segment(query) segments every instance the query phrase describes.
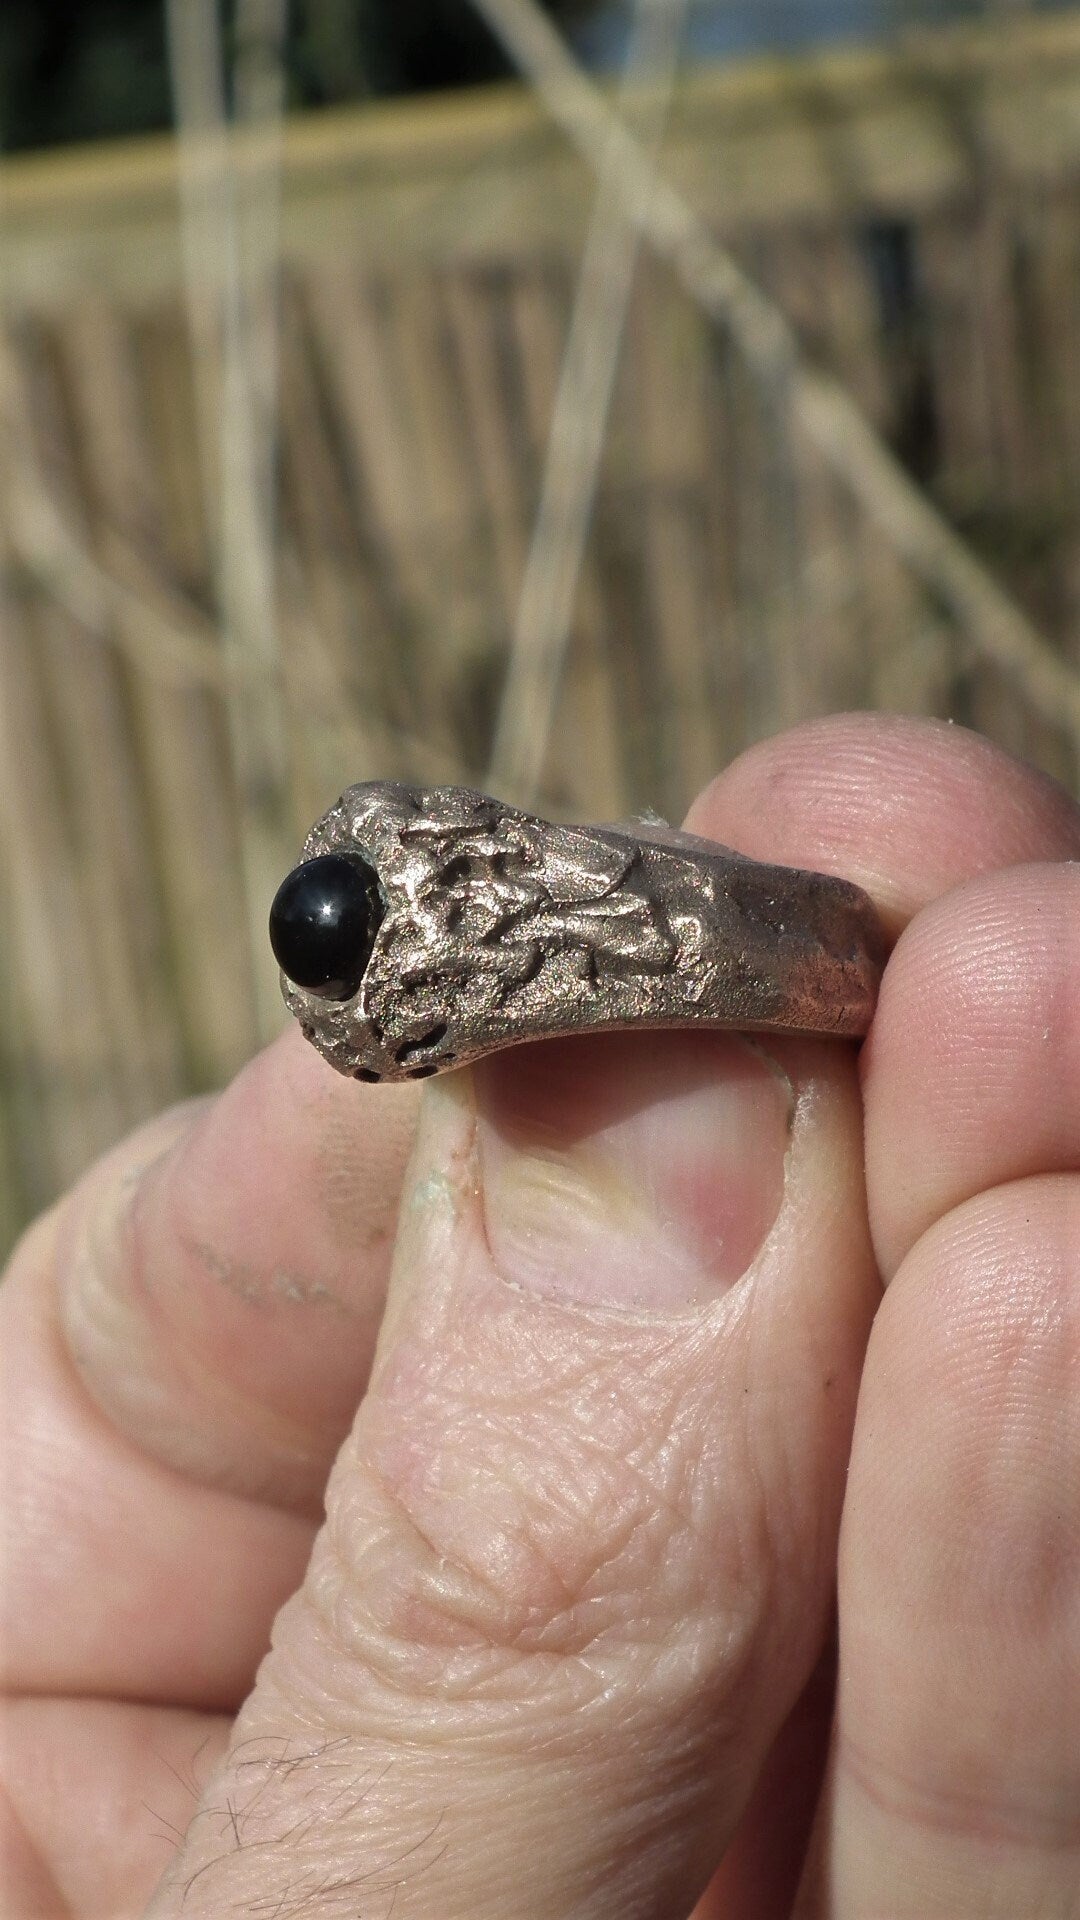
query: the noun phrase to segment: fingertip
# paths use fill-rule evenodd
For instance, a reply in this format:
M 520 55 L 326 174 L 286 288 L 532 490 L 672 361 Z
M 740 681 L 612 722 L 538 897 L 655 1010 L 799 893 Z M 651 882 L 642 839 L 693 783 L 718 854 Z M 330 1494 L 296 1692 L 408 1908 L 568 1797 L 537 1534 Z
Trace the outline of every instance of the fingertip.
M 755 858 L 779 860 L 844 876 L 872 893 L 892 937 L 925 902 L 981 871 L 1019 862 L 1080 857 L 1080 808 L 1059 782 L 1016 759 L 979 734 L 947 722 L 892 714 L 850 713 L 809 721 L 749 748 L 710 784 L 689 810 L 687 828 L 731 844 Z
M 866 1125 L 867 1179 L 875 1247 L 886 1279 L 933 1222 L 974 1194 L 1038 1173 L 1066 1172 L 1080 1165 L 1080 970 L 1076 960 L 1080 913 L 1080 865 L 1041 862 L 981 876 L 925 908 L 903 934 L 887 969 L 874 1026 L 860 1058 Z
M 1080 1472 L 1080 1411 L 1075 1390 L 1080 1312 L 1075 1282 L 1080 1231 L 1080 1179 L 1062 1174 L 1019 1181 L 979 1194 L 936 1222 L 906 1255 L 875 1321 L 860 1391 L 839 1558 L 840 1666 L 836 1748 L 828 1809 L 830 1890 L 839 1912 L 895 1912 L 896 1887 L 920 1889 L 919 1912 L 969 1915 L 1068 1912 L 1075 1898 L 1076 1813 L 1080 1760 L 1075 1734 L 1080 1539 L 1074 1519 Z

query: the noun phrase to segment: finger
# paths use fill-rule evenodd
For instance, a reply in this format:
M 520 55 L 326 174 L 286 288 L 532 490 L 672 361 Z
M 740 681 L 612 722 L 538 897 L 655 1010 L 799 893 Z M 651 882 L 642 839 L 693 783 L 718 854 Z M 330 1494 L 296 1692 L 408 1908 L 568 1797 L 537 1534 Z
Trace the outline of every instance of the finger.
M 120 1701 L 71 1701 L 48 1698 L 5 1702 L 0 1730 L 0 1911 L 8 1920 L 139 1920 L 168 1860 L 182 1840 L 204 1782 L 225 1748 L 229 1723 L 225 1718 Z
M 253 1062 L 224 1095 L 160 1120 L 115 1151 L 22 1245 L 0 1294 L 5 1545 L 0 1656 L 5 1684 L 18 1691 L 119 1694 L 217 1708 L 236 1706 L 249 1688 L 276 1609 L 303 1576 L 324 1477 L 366 1382 L 385 1283 L 401 1170 L 408 1150 L 413 1098 L 389 1099 L 374 1126 L 364 1090 L 340 1080 L 292 1035 Z
M 890 1276 L 922 1233 L 948 1210 L 981 1191 L 1031 1173 L 1080 1169 L 1080 865 L 1020 866 L 974 882 L 920 914 L 901 939 L 885 975 L 874 1032 L 862 1055 L 867 1135 L 867 1165 L 875 1243 L 883 1273 Z
M 690 1920 L 789 1920 L 802 1876 L 807 1847 L 820 1792 L 834 1705 L 837 1651 L 831 1634 L 825 1651 L 764 1762 L 749 1803 L 718 1870 Z
M 965 730 L 899 717 L 844 714 L 803 726 L 752 749 L 722 773 L 692 809 L 690 825 L 753 854 L 814 866 L 855 878 L 870 890 L 894 936 L 923 904 L 976 875 L 1021 861 L 1075 859 L 1080 849 L 1080 812 L 1064 790 Z M 925 977 L 917 985 L 904 940 L 886 970 L 881 1012 L 904 1001 L 904 1017 L 886 1025 L 880 1015 L 861 1059 L 871 1084 L 886 1089 L 903 1061 L 907 1096 L 893 1103 L 894 1130 L 882 1129 L 880 1150 L 875 1150 L 875 1104 L 869 1095 L 868 1150 L 875 1173 L 873 1218 L 877 1248 L 887 1264 L 896 1257 L 886 1243 L 884 1182 L 900 1207 L 919 1190 L 905 1179 L 908 1138 L 921 1127 L 925 1101 L 942 1117 L 941 1135 L 923 1162 L 923 1177 L 949 1154 L 949 1098 L 934 1106 L 935 1082 L 911 1037 L 931 1027 L 935 1057 L 946 1047 L 946 1020 L 938 1020 Z M 743 1916 L 749 1897 L 738 1872 L 741 1859 L 758 1860 L 761 1834 L 785 1833 L 785 1846 L 771 1855 L 768 1874 L 747 1876 L 758 1889 L 773 1881 L 798 1848 L 785 1790 L 774 1795 L 765 1779 L 710 1898 L 709 1916 Z M 764 1914 L 775 1920 L 790 1910 L 782 1887 L 775 1898 L 765 1897 Z M 1016 1138 L 1012 1125 L 987 1131 L 985 1139 Z M 804 1778 L 814 1768 L 801 1743 Z M 788 1778 L 783 1751 L 777 1758 L 782 1780 Z M 873 1079 L 873 1063 L 886 1061 L 889 1066 Z M 954 1049 L 946 1050 L 952 1074 L 956 1072 Z
M 1076 1720 L 1080 1709 L 1080 1625 L 1070 1593 L 1080 1572 L 1080 1401 L 1074 1372 L 1080 1326 L 1074 1276 L 1080 1241 L 1080 1131 L 1074 1074 L 1080 1014 L 1080 968 L 1076 965 L 1077 871 L 1064 865 L 1023 867 L 979 879 L 924 911 L 901 939 L 888 969 L 873 1036 L 863 1055 L 870 1210 L 891 1289 L 875 1325 L 861 1391 L 843 1533 L 840 1579 L 841 1669 L 837 1738 L 807 1911 L 838 1916 L 1071 1913 L 1075 1889 Z
M 980 873 L 1022 862 L 1080 858 L 1080 810 L 1061 786 L 978 735 L 943 723 L 882 714 L 844 714 L 810 722 L 751 748 L 722 773 L 693 806 L 687 824 L 759 858 L 812 866 L 856 881 L 871 893 L 894 937 L 923 904 Z
M 390 1087 L 375 1112 L 370 1094 L 334 1074 L 294 1030 L 251 1062 L 219 1099 L 201 1106 L 170 1150 L 160 1151 L 156 1131 L 121 1148 L 77 1193 L 63 1215 L 56 1246 L 61 1323 L 69 1353 L 96 1403 L 141 1449 L 191 1477 L 312 1514 L 319 1512 L 324 1479 L 366 1381 L 385 1297 L 400 1184 L 414 1125 L 415 1089 Z
M 30 1242 L 0 1289 L 0 1387 L 3 1498 L 0 1505 L 0 1683 L 5 1693 L 113 1694 L 225 1710 L 243 1698 L 267 1638 L 273 1613 L 300 1579 L 310 1547 L 313 1525 L 298 1516 L 191 1482 L 137 1451 L 95 1407 L 71 1366 L 57 1332 L 55 1300 L 39 1282 L 49 1265 L 31 1266 L 36 1243 Z
M 25 1631 L 6 1648 L 15 1685 L 119 1686 L 156 1695 L 167 1673 L 194 1686 L 205 1671 L 186 1656 L 193 1623 L 222 1619 L 210 1596 L 226 1602 L 222 1646 L 206 1633 L 208 1694 L 183 1692 L 196 1703 L 220 1705 L 250 1676 L 274 1608 L 303 1562 L 308 1534 L 228 1505 L 193 1501 L 174 1479 L 131 1477 L 129 1457 L 115 1449 L 114 1425 L 185 1473 L 312 1512 L 326 1465 L 364 1381 L 384 1278 L 394 1195 L 408 1136 L 408 1109 L 373 1127 L 371 1099 L 388 1115 L 397 1090 L 371 1094 L 334 1078 L 293 1037 L 253 1065 L 182 1148 L 133 1183 L 122 1155 L 85 1187 L 67 1216 L 62 1325 L 90 1398 L 82 1404 L 49 1308 L 54 1273 L 24 1260 L 41 1354 L 35 1405 L 50 1404 L 50 1449 L 63 1471 L 45 1473 L 25 1442 L 32 1429 L 18 1339 L 7 1341 L 14 1374 L 6 1405 L 9 1467 L 25 1484 L 9 1510 L 32 1514 L 21 1542 L 69 1537 L 71 1553 L 59 1572 L 52 1553 L 19 1551 L 6 1589 Z M 937 842 L 941 818 L 963 820 L 976 843 L 968 858 L 988 860 L 991 831 L 1001 858 L 1041 857 L 1075 844 L 1077 827 L 1062 794 L 973 737 L 911 723 L 854 716 L 797 732 L 743 757 L 696 812 L 699 828 L 776 857 L 829 862 L 832 850 L 806 829 L 814 818 L 850 852 L 849 865 L 890 898 L 950 884 L 957 874 L 956 850 Z M 130 1569 L 138 1617 L 151 1617 L 140 1597 L 169 1591 L 177 1645 L 164 1659 L 169 1635 L 118 1637 L 105 1611 L 97 1631 L 88 1617 L 103 1563 L 115 1574 L 115 1536 L 101 1516 L 116 1511 L 119 1482 L 130 1514 L 121 1564 Z M 820 767 L 832 763 L 848 811 L 831 818 Z M 48 1617 L 63 1627 L 44 1666 L 38 1624 Z M 887 821 L 872 818 L 880 780 L 897 803 Z M 0 1295 L 0 1318 L 20 1305 L 21 1278 Z M 873 869 L 883 835 L 899 881 Z M 953 750 L 967 769 L 967 786 L 957 786 L 947 764 Z
M 1077 1905 L 1080 1788 L 1080 1396 L 1076 1380 L 1080 1342 L 1080 1176 L 1028 1177 L 967 1201 L 926 1232 L 901 1262 L 874 1327 L 860 1396 L 840 1559 L 840 1676 L 835 1749 L 814 1874 L 799 1912 L 839 1920 L 1073 1919 Z
M 406 1205 L 389 1305 L 370 1389 L 330 1482 L 327 1519 L 301 1593 L 285 1609 L 228 1759 L 153 1913 L 213 1914 L 269 1898 L 358 1897 L 423 1916 L 669 1916 L 690 1910 L 815 1659 L 831 1600 L 837 1519 L 857 1375 L 876 1290 L 862 1210 L 859 1111 L 850 1049 L 783 1041 L 769 1060 L 736 1038 L 663 1034 L 530 1046 L 431 1086 Z M 232 1807 L 240 1843 L 219 1816 Z

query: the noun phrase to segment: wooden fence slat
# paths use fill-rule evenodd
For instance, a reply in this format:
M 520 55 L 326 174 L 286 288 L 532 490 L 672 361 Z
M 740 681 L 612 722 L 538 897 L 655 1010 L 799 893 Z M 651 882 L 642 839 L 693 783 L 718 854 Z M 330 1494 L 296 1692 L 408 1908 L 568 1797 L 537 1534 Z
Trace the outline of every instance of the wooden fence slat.
M 169 978 L 178 1003 L 159 1039 L 166 1096 L 175 1099 L 192 1077 L 199 1086 L 221 1085 L 249 1055 L 254 1041 L 254 1013 L 240 956 L 246 951 L 234 796 L 219 714 L 203 690 L 164 687 L 137 673 L 129 681 L 131 712 L 139 746 L 140 773 L 132 782 L 132 805 L 139 808 L 141 837 L 153 841 L 153 869 L 140 877 L 141 909 L 153 918 L 139 954 L 139 974 L 160 999 Z M 82 374 L 77 383 L 84 444 L 92 451 L 99 519 L 93 537 L 108 564 L 123 573 L 130 551 L 144 554 L 148 572 L 164 563 L 163 505 L 145 429 L 133 340 L 110 304 L 90 299 L 71 315 L 64 334 L 70 365 Z M 176 1047 L 182 1035 L 187 1062 L 183 1073 Z M 164 1025 L 163 1005 L 154 1019 Z
M 111 1062 L 124 1119 L 129 1123 L 156 1110 L 176 1083 L 169 1071 L 175 1044 L 161 989 L 161 940 L 156 918 L 151 859 L 144 835 L 140 785 L 121 663 L 99 636 L 64 607 L 40 600 L 32 622 L 66 794 L 69 836 L 77 854 L 87 928 L 101 997 L 104 1051 Z M 80 487 L 65 396 L 61 388 L 62 358 L 47 364 L 43 341 L 33 350 L 10 353 L 6 397 L 20 436 L 24 485 L 44 466 L 67 523 L 89 544 L 89 506 Z
M 1076 786 L 1076 711 L 1066 662 L 1080 660 L 1080 18 L 906 40 L 902 49 L 838 53 L 689 76 L 674 107 L 662 172 L 701 217 L 671 270 L 643 257 L 627 321 L 538 806 L 562 816 L 620 818 L 646 805 L 677 817 L 693 790 L 752 740 L 815 712 L 875 705 L 966 719 Z M 244 967 L 249 943 L 225 708 L 255 695 L 267 661 L 219 645 L 214 511 L 199 458 L 191 349 L 183 323 L 173 159 L 154 143 L 122 152 L 16 164 L 6 177 L 5 326 L 14 344 L 24 460 L 5 444 L 11 540 L 2 583 L 11 608 L 0 641 L 0 870 L 13 931 L 0 972 L 0 1236 L 149 1104 L 225 1077 L 256 1041 Z M 300 832 L 350 779 L 481 780 L 525 570 L 593 178 L 533 101 L 511 88 L 471 99 L 318 117 L 286 131 L 278 528 L 273 563 L 279 606 L 288 767 L 279 801 Z M 739 277 L 714 236 L 791 321 L 804 353 L 795 433 L 782 355 L 756 354 L 722 291 Z M 848 395 L 953 520 L 953 533 L 897 475 Z M 661 192 L 653 242 L 663 256 L 678 209 Z
M 572 637 L 560 699 L 550 737 L 543 786 L 556 811 L 578 818 L 591 811 L 608 820 L 624 817 L 631 805 L 617 714 L 618 655 L 615 636 L 608 630 L 606 609 L 593 544 L 587 543 L 582 559 Z M 525 512 L 532 518 L 539 504 L 543 460 L 567 334 L 568 311 L 549 270 L 538 266 L 513 276 L 508 305 L 521 393 Z M 509 639 L 509 626 L 504 639 L 504 658 Z
M 627 351 L 634 378 L 628 385 L 643 481 L 639 496 L 649 605 L 655 638 L 659 679 L 662 786 L 658 805 L 664 814 L 679 819 L 695 793 L 717 771 L 717 748 L 705 648 L 706 598 L 698 485 L 704 458 L 700 387 L 700 320 L 680 289 L 656 269 L 641 274 L 631 314 Z
M 4 1073 L 14 1091 L 13 1111 L 28 1130 L 17 1140 L 23 1188 L 32 1209 L 42 1206 L 120 1135 L 128 1116 L 110 1048 L 109 1027 L 95 965 L 94 944 L 86 910 L 86 887 L 69 836 L 33 640 L 10 584 L 10 558 L 0 547 L 0 829 L 11 902 L 5 932 L 17 973 L 16 1024 L 6 1039 Z
M 445 710 L 426 668 L 447 592 L 421 536 L 428 490 L 415 437 L 405 410 L 395 344 L 385 320 L 385 291 L 353 272 L 324 269 L 305 280 L 305 291 L 323 378 L 341 432 L 356 510 L 367 521 L 388 607 L 384 684 L 394 685 L 396 714 L 438 744 L 447 741 Z

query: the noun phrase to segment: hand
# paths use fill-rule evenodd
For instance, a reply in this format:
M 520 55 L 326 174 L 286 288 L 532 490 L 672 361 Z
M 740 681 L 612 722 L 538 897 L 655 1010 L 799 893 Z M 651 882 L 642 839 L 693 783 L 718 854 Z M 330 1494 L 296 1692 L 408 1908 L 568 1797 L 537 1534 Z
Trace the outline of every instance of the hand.
M 693 807 L 691 827 L 760 857 L 832 870 L 870 889 L 897 941 L 867 1045 L 643 1033 L 514 1050 L 428 1086 L 410 1173 L 415 1091 L 342 1082 L 292 1033 L 253 1062 L 221 1098 L 180 1108 L 117 1149 L 24 1239 L 0 1295 L 5 1415 L 6 1920 L 138 1916 L 157 1915 L 449 1920 L 680 1920 L 700 1897 L 699 1920 L 947 1920 L 1076 1915 L 1080 1750 L 1080 868 L 1080 811 L 1051 783 L 970 734 L 899 719 L 851 717 L 811 724 L 744 754 Z M 394 1281 L 383 1306 L 403 1179 Z

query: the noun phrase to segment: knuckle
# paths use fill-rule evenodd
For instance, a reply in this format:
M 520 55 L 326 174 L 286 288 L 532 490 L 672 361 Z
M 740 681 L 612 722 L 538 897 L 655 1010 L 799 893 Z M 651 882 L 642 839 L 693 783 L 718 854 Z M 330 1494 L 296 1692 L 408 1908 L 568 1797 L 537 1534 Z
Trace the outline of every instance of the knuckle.
M 632 1685 L 642 1710 L 668 1715 L 707 1693 L 715 1715 L 717 1694 L 736 1686 L 762 1597 L 748 1573 L 751 1546 L 733 1528 L 717 1536 L 715 1472 L 701 1446 L 702 1421 L 675 1398 L 666 1366 L 621 1368 L 617 1352 L 592 1366 L 578 1354 L 556 1377 L 546 1366 L 535 1367 L 532 1389 L 525 1369 L 500 1369 L 472 1365 L 462 1383 L 452 1356 L 403 1359 L 387 1371 L 364 1408 L 331 1482 L 327 1522 L 309 1574 L 308 1595 L 355 1686 L 369 1698 L 386 1688 L 426 1702 L 515 1706 L 542 1696 L 562 1712 L 587 1706 L 620 1685 Z

